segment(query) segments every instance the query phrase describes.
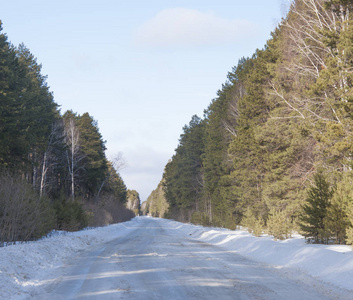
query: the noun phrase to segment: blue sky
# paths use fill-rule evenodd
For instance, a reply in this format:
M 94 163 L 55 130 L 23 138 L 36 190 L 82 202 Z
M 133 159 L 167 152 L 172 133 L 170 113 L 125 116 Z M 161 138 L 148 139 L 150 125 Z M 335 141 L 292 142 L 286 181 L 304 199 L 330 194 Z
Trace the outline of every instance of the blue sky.
M 63 112 L 70 109 L 81 114 L 87 112 L 97 120 L 100 131 L 107 143 L 107 157 L 111 158 L 121 151 L 128 163 L 121 173 L 128 188 L 137 190 L 143 202 L 161 180 L 164 167 L 173 154 L 184 125 L 188 123 L 194 114 L 201 116 L 226 79 L 227 74 L 241 57 L 251 56 L 257 48 L 262 48 L 283 16 L 287 0 L 183 0 L 179 1 L 159 0 L 142 1 L 131 0 L 0 0 L 0 19 L 3 23 L 3 30 L 14 45 L 23 42 L 43 66 L 42 73 L 48 76 L 48 84 Z

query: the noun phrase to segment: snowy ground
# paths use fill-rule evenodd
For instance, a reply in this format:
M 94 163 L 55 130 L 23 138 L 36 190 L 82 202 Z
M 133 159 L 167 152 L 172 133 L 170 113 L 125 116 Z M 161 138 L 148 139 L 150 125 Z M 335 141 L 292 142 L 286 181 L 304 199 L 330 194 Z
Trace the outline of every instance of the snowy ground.
M 40 241 L 0 248 L 0 299 L 157 299 L 162 292 L 169 299 L 212 299 L 214 293 L 221 295 L 218 299 L 298 299 L 297 292 L 302 293 L 300 299 L 353 299 L 353 252 L 349 246 L 307 245 L 301 235 L 285 241 L 275 241 L 270 237 L 255 238 L 246 232 L 190 225 L 168 220 L 143 217 L 139 217 L 125 223 L 73 233 L 58 234 Z M 104 282 L 104 290 L 97 292 L 91 283 L 93 279 Z M 80 291 L 80 297 L 74 296 Z

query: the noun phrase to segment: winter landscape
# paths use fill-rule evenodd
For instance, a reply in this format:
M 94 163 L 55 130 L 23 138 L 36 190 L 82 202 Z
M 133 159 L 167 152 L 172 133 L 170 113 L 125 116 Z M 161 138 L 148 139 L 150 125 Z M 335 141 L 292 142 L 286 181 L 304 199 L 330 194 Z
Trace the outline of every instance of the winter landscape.
M 178 0 L 123 1 L 109 0 L 17 0 L 1 1 L 0 20 L 0 299 L 38 300 L 103 299 L 220 299 L 296 299 L 353 299 L 353 0 Z

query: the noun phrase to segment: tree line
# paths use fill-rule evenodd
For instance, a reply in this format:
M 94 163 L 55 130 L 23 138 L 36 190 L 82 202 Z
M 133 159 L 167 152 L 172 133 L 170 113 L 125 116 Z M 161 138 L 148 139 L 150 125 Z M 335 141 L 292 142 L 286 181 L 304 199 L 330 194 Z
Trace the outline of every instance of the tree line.
M 158 185 L 156 189 L 152 191 L 147 200 L 142 203 L 141 208 L 141 213 L 144 215 L 149 215 L 153 217 L 158 217 L 163 218 L 166 214 L 168 211 L 169 205 L 165 198 L 164 187 L 164 181 L 162 178 L 162 180 Z
M 11 44 L 2 29 L 2 24 L 0 20 L 0 243 L 33 239 L 39 237 L 53 229 L 75 230 L 90 225 L 101 225 L 130 218 L 134 214 L 123 207 L 127 200 L 127 190 L 124 182 L 118 172 L 123 160 L 119 157 L 109 162 L 105 154 L 105 142 L 99 130 L 97 121 L 87 112 L 81 115 L 69 110 L 62 115 L 46 82 L 46 77 L 41 74 L 41 66 L 27 48 L 22 44 L 16 47 Z
M 353 139 L 353 13 L 353 2 L 343 0 L 294 0 L 287 15 L 272 33 L 264 48 L 256 50 L 251 57 L 241 59 L 228 75 L 227 80 L 204 112 L 203 118 L 194 115 L 189 124 L 184 127 L 174 155 L 165 168 L 163 179 L 163 197 L 169 208 L 165 216 L 182 221 L 231 228 L 242 225 L 258 235 L 265 231 L 280 239 L 289 237 L 293 231 L 300 231 L 310 241 L 324 243 L 353 243 L 353 175 L 352 171 Z

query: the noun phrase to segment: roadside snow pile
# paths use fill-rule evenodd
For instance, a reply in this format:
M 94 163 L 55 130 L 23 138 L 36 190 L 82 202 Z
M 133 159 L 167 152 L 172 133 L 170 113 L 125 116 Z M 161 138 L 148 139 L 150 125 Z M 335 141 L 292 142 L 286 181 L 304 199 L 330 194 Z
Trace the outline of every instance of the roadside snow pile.
M 208 228 L 200 226 L 186 225 L 179 228 L 193 238 L 221 247 L 226 250 L 234 251 L 243 256 L 256 261 L 276 266 L 278 268 L 290 268 L 302 271 L 318 279 L 332 284 L 339 287 L 353 291 L 353 252 L 351 246 L 345 245 L 328 245 L 306 244 L 304 237 L 296 234 L 293 238 L 281 241 L 274 241 L 273 237 L 269 236 L 255 237 L 243 230 L 232 230 L 216 228 Z M 180 223 L 176 222 L 175 226 L 180 226 Z
M 126 228 L 122 223 L 114 225 L 75 232 L 60 232 L 52 233 L 49 238 L 44 238 L 38 241 L 19 244 L 6 247 L 0 248 L 0 299 L 27 299 L 33 288 L 39 289 L 44 285 L 48 283 L 47 279 L 49 274 L 54 272 L 60 267 L 67 263 L 77 255 L 81 251 L 98 246 L 103 243 L 116 238 L 126 232 Z M 127 224 L 134 221 L 130 221 L 123 224 Z

